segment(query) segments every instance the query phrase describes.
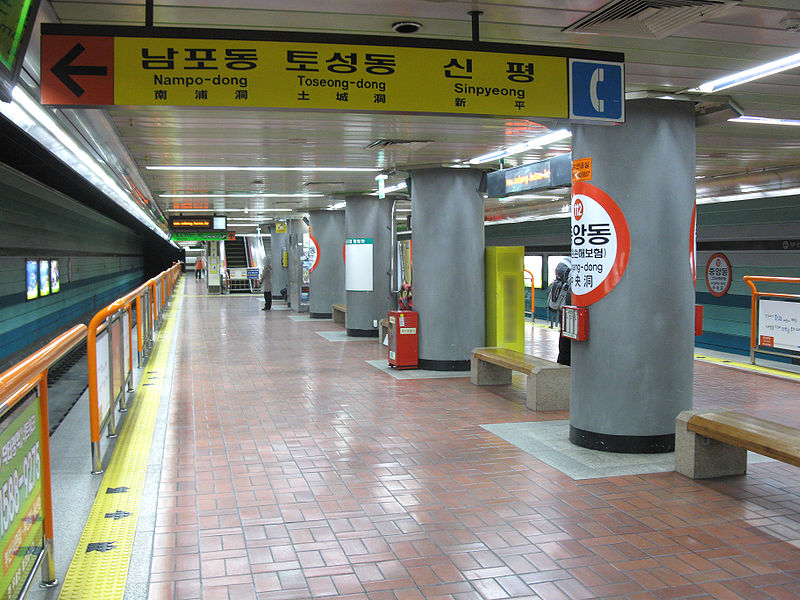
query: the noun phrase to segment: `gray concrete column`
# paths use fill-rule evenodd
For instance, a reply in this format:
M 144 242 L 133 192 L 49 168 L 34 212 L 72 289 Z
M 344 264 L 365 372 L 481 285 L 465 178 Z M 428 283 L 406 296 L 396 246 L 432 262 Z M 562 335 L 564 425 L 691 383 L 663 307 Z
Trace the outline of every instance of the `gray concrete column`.
M 343 249 L 345 238 L 345 212 L 341 210 L 334 211 L 328 210 L 311 211 L 309 215 L 311 234 L 318 244 L 318 256 L 317 265 L 310 275 L 310 318 L 331 318 L 332 314 L 331 308 L 332 304 L 346 304 L 346 295 L 345 291 Z
M 308 232 L 308 227 L 302 219 L 289 219 L 287 223 L 288 276 L 288 299 L 291 309 L 295 312 L 307 312 L 309 308 L 307 302 L 301 302 L 301 286 L 303 282 L 303 235 Z
M 626 123 L 612 127 L 581 125 L 573 127 L 573 159 L 592 157 L 592 184 L 610 196 L 623 213 L 630 232 L 630 255 L 624 274 L 612 290 L 589 306 L 589 341 L 572 343 L 571 366 L 570 441 L 580 446 L 616 452 L 664 452 L 674 449 L 675 419 L 681 411 L 692 408 L 693 378 L 693 323 L 694 287 L 690 263 L 692 214 L 695 203 L 695 130 L 693 104 L 686 102 L 647 99 L 626 102 Z
M 381 200 L 376 196 L 358 196 L 346 198 L 345 221 L 345 240 L 364 240 L 367 246 L 371 239 L 372 265 L 372 290 L 360 290 L 346 289 L 346 327 L 348 336 L 378 337 L 378 321 L 387 317 L 387 313 L 395 307 L 395 302 L 391 292 L 390 264 L 392 251 L 390 234 L 392 201 L 387 198 Z M 345 288 L 351 288 L 353 284 L 348 280 Z
M 413 307 L 419 314 L 419 368 L 435 370 L 469 370 L 471 349 L 484 345 L 485 333 L 484 200 L 478 189 L 482 175 L 480 171 L 457 169 L 435 168 L 411 172 L 413 272 Z
M 283 252 L 288 251 L 287 244 L 288 239 L 286 231 L 281 232 L 277 232 L 277 224 L 270 226 L 269 230 L 271 235 L 270 241 L 272 266 L 272 292 L 273 298 L 277 298 L 281 297 L 281 290 L 288 287 L 288 268 L 282 265 Z

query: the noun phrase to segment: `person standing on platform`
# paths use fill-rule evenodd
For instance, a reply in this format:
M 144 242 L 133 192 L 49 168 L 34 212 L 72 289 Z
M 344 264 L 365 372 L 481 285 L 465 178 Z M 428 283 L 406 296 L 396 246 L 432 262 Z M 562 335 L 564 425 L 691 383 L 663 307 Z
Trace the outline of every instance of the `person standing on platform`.
M 203 263 L 202 257 L 197 257 L 195 264 L 195 275 L 196 279 L 202 279 L 203 277 L 204 261 Z
M 571 284 L 570 279 L 571 261 L 568 259 L 563 259 L 557 266 L 555 271 L 556 279 L 548 290 L 548 307 L 557 312 L 560 323 L 561 307 L 566 304 L 571 304 Z M 571 365 L 571 340 L 561 334 L 559 338 L 559 351 L 556 363 L 567 365 Z
M 272 283 L 271 279 L 272 277 L 271 260 L 268 256 L 265 261 L 265 265 L 262 271 L 261 284 L 261 289 L 264 295 L 265 304 L 263 310 L 267 311 L 271 309 L 272 301 Z

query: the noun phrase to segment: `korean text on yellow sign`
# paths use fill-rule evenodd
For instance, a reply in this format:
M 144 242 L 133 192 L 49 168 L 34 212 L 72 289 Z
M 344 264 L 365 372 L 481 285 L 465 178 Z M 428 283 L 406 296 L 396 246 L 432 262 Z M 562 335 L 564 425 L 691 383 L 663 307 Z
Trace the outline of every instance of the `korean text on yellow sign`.
M 114 38 L 115 105 L 155 105 L 257 107 L 292 109 L 441 113 L 566 118 L 568 110 L 567 59 L 563 57 L 426 48 L 373 46 L 342 43 L 319 43 L 150 38 Z

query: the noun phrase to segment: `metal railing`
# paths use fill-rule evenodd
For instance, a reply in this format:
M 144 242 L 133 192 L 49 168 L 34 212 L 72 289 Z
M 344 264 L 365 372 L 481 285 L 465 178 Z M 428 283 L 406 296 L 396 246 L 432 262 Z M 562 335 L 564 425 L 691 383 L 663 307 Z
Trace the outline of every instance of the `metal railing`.
M 797 342 L 800 338 L 800 294 L 758 291 L 755 283 L 800 284 L 800 278 L 790 277 L 746 276 L 742 278 L 752 291 L 751 302 L 750 361 L 754 365 L 756 353 L 768 354 L 792 358 L 798 358 L 797 352 L 800 347 L 800 343 L 792 345 L 782 342 L 791 340 Z M 769 312 L 760 310 L 763 298 L 778 298 L 783 300 L 772 305 Z M 776 346 L 778 348 L 793 349 L 795 353 L 775 351 Z M 780 304 L 786 305 L 781 308 Z M 763 348 L 773 348 L 768 350 Z
M 136 327 L 138 366 L 142 366 L 155 341 L 155 333 L 162 323 L 164 313 L 181 272 L 181 265 L 178 263 L 97 312 L 89 323 L 87 337 L 87 349 L 92 473 L 103 473 L 100 445 L 100 430 L 107 425 L 109 438 L 117 437 L 115 411 L 118 404 L 121 412 L 128 410 L 126 392 L 132 390 L 133 372 L 133 321 L 132 310 L 136 311 Z
M 42 586 L 55 587 L 54 537 L 50 459 L 47 374 L 50 367 L 87 337 L 87 327 L 80 323 L 0 375 L 0 447 L 2 451 L 2 468 L 0 472 L 0 486 L 2 490 L 3 517 L 0 526 L 0 541 L 5 549 L 5 556 L 12 558 L 7 567 L 12 589 L 7 590 L 8 597 L 24 598 L 31 586 L 37 571 L 41 567 Z

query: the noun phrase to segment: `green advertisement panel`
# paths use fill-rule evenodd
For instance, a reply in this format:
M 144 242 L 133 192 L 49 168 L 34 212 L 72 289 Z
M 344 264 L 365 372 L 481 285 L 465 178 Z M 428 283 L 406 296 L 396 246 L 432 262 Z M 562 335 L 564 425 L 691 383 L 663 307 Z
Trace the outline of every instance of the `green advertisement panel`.
M 0 422 L 0 497 L 0 548 L 2 564 L 0 568 L 0 600 L 16 600 L 36 561 L 43 548 L 43 527 L 40 432 L 40 422 L 38 390 L 33 390 L 10 411 L 3 416 Z

